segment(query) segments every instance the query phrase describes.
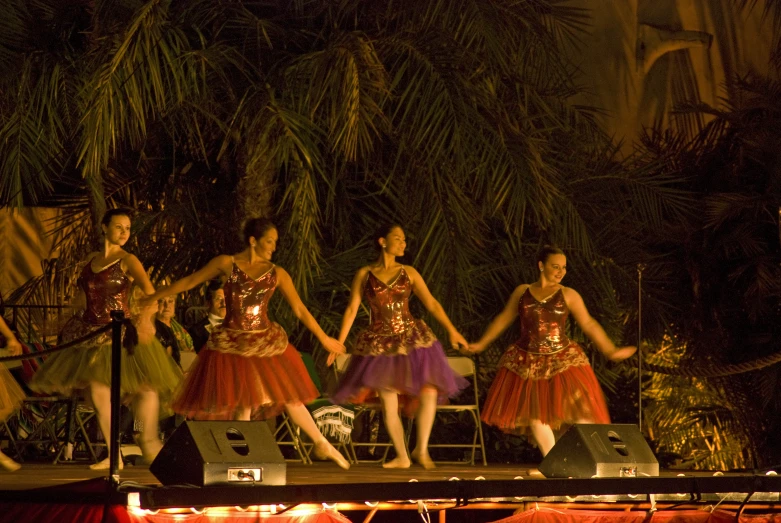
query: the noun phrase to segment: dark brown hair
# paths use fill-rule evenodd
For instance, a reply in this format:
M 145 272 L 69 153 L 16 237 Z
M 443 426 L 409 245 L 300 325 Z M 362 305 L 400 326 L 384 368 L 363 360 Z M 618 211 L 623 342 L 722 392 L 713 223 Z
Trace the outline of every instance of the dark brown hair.
M 550 256 L 557 254 L 564 255 L 563 250 L 556 246 L 552 245 L 544 245 L 538 253 L 537 258 L 537 262 L 545 263 Z
M 266 218 L 253 218 L 246 221 L 243 228 L 243 238 L 246 245 L 248 243 L 250 238 L 253 237 L 257 240 L 261 238 L 266 232 L 272 229 L 276 229 L 276 227 L 270 219 Z

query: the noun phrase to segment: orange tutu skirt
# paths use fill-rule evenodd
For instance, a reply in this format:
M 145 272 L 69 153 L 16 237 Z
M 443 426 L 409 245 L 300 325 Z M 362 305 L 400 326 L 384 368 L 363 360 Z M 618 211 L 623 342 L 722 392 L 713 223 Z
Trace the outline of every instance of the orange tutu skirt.
M 504 432 L 515 434 L 528 433 L 532 421 L 539 421 L 550 426 L 555 430 L 564 425 L 580 422 L 601 423 L 611 423 L 604 395 L 593 371 L 589 364 L 569 367 L 546 379 L 526 379 L 504 367 L 499 369 L 486 398 L 481 417 L 483 421 L 498 428 Z
M 208 345 L 199 353 L 193 365 L 189 370 L 173 404 L 173 411 L 188 417 L 198 419 L 231 419 L 236 409 L 247 408 L 253 409 L 253 419 L 265 419 L 278 415 L 288 403 L 309 403 L 318 397 L 319 393 L 311 379 L 300 355 L 289 343 L 283 353 L 274 356 L 242 355 L 209 349 Z

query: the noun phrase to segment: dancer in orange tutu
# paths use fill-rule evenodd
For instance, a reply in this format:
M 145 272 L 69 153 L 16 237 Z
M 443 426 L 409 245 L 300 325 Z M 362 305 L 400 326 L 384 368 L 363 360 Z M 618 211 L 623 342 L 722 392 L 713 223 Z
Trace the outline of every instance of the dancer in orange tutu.
M 0 420 L 4 420 L 20 406 L 25 396 L 23 391 L 12 375 L 6 368 L 4 364 L 0 362 Z M 1 316 L 0 318 L 0 333 L 6 342 L 5 348 L 9 351 L 10 355 L 16 356 L 22 353 L 22 347 Z M 20 465 L 1 451 L 0 452 L 0 467 L 8 471 L 15 471 L 19 469 Z
M 478 342 L 470 344 L 468 351 L 474 353 L 481 352 L 520 316 L 521 337 L 507 349 L 499 363 L 499 369 L 490 389 L 482 413 L 482 420 L 508 433 L 531 432 L 544 457 L 555 444 L 554 430 L 563 424 L 584 423 L 609 423 L 610 419 L 602 390 L 582 348 L 564 334 L 566 321 L 570 312 L 582 330 L 605 356 L 612 361 L 620 361 L 633 355 L 637 347 L 629 346 L 617 348 L 594 318 L 590 316 L 581 297 L 575 290 L 561 285 L 561 281 L 566 273 L 566 258 L 562 250 L 546 245 L 541 251 L 537 260 L 540 276 L 536 283 L 519 285 L 512 294 L 503 311 L 493 319 Z
M 271 261 L 278 239 L 277 228 L 268 219 L 252 219 L 244 226 L 244 239 L 248 247 L 238 255 L 219 255 L 198 271 L 155 293 L 149 300 L 155 300 L 186 291 L 202 283 L 220 276 L 228 277 L 224 288 L 227 311 L 223 324 L 215 327 L 185 379 L 183 387 L 173 405 L 175 411 L 186 416 L 201 419 L 224 419 L 249 420 L 253 411 L 261 418 L 273 417 L 284 409 L 290 417 L 315 443 L 315 456 L 332 460 L 346 470 L 350 464 L 322 435 L 305 406 L 319 395 L 298 352 L 290 343 L 282 327 L 268 318 L 268 304 L 277 287 L 291 307 L 295 316 L 313 333 L 327 350 L 333 353 L 345 353 L 344 345 L 326 334 L 302 302 L 288 273 Z

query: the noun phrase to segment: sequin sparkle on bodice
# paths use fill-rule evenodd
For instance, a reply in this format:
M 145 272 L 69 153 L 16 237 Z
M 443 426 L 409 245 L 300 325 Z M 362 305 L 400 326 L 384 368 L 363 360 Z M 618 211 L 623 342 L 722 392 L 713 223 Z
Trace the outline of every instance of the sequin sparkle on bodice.
M 124 272 L 121 267 L 121 262 L 117 261 L 97 273 L 92 270 L 91 261 L 86 263 L 78 282 L 86 297 L 86 308 L 83 318 L 85 322 L 92 324 L 105 324 L 111 321 L 110 314 L 111 310 L 123 310 L 126 318 L 130 318 L 129 300 L 132 281 Z
M 528 288 L 523 294 L 519 302 L 519 309 L 521 336 L 516 345 L 530 353 L 548 354 L 557 352 L 565 348 L 571 343 L 565 332 L 565 327 L 569 312 L 563 293 L 560 289 L 555 292 L 543 301 L 538 301 L 532 294 Z
M 229 329 L 251 331 L 263 330 L 269 328 L 272 322 L 268 319 L 268 304 L 275 290 L 277 283 L 276 271 L 274 266 L 258 278 L 253 279 L 243 271 L 234 263 L 231 273 L 223 288 L 225 293 L 226 309 L 226 314 L 223 326 Z
M 414 319 L 409 310 L 409 298 L 412 291 L 412 284 L 406 272 L 402 266 L 399 274 L 394 280 L 387 284 L 379 280 L 370 270 L 364 290 L 364 296 L 369 303 L 371 313 L 369 330 L 375 334 L 386 335 L 395 335 L 408 331 L 414 324 Z

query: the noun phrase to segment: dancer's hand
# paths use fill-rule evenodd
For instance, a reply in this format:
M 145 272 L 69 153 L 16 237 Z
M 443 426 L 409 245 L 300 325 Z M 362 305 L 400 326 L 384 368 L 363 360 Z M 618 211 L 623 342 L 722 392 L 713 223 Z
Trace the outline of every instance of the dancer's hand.
M 327 362 L 327 366 L 330 366 L 335 360 L 338 355 L 346 353 L 346 347 L 340 342 L 336 338 L 328 337 L 321 341 L 321 342 L 325 349 L 330 353 Z
M 637 350 L 637 346 L 624 346 L 616 348 L 613 352 L 609 354 L 605 354 L 606 358 L 614 362 L 618 362 L 626 359 L 634 355 Z
M 457 331 L 452 331 L 449 336 L 451 345 L 453 349 L 460 351 L 462 347 L 467 347 L 468 343 L 464 337 Z
M 486 349 L 486 345 L 479 342 L 469 343 L 462 351 L 463 353 L 468 354 L 476 354 L 482 352 Z
M 12 356 L 16 356 L 22 354 L 22 346 L 19 341 L 13 338 L 7 340 L 6 348 Z

